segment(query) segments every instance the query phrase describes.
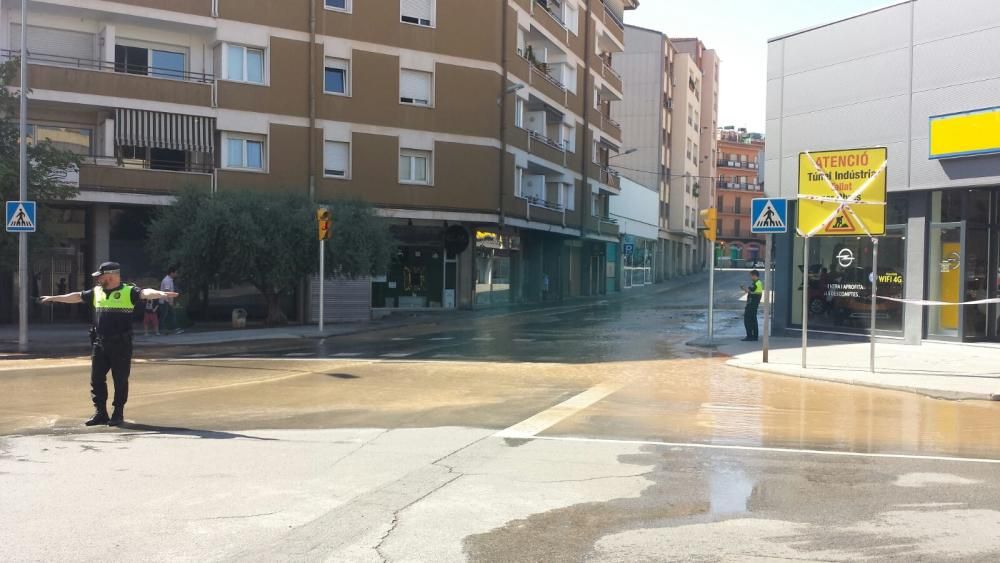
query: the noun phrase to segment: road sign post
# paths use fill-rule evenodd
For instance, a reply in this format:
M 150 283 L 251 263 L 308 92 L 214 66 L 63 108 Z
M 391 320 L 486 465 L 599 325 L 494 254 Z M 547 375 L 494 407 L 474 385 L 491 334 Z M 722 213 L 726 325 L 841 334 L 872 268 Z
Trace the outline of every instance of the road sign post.
M 714 207 L 703 210 L 699 212 L 703 225 L 700 229 L 706 238 L 712 245 L 712 249 L 710 258 L 709 295 L 707 326 L 708 345 L 714 344 L 714 299 L 715 261 L 715 242 L 717 238 L 717 211 Z
M 765 250 L 765 286 L 763 298 L 764 328 L 762 351 L 764 364 L 769 362 L 770 313 L 771 309 L 772 277 L 772 267 L 773 233 L 786 233 L 788 228 L 787 211 L 787 201 L 783 199 L 758 198 L 751 201 L 751 233 L 766 235 Z
M 872 237 L 873 249 L 873 260 L 871 285 L 871 301 L 870 338 L 870 372 L 875 374 L 875 350 L 876 348 L 875 335 L 877 316 L 876 304 L 877 298 L 878 274 L 879 239 Z
M 20 53 L 19 126 L 20 130 L 19 157 L 19 198 L 22 202 L 28 199 L 28 160 L 27 149 L 28 77 L 27 50 L 29 29 L 27 25 L 27 14 L 28 4 L 27 0 L 21 0 Z M 21 231 L 18 236 L 19 240 L 18 266 L 19 270 L 19 330 L 18 345 L 19 351 L 23 353 L 28 351 L 28 299 L 29 295 L 28 284 L 28 244 L 27 231 Z
M 331 238 L 332 234 L 331 228 L 332 224 L 331 213 L 328 208 L 322 207 L 317 209 L 316 215 L 317 221 L 319 245 L 319 292 L 318 315 L 318 332 L 324 333 L 325 299 L 325 245 L 327 240 Z

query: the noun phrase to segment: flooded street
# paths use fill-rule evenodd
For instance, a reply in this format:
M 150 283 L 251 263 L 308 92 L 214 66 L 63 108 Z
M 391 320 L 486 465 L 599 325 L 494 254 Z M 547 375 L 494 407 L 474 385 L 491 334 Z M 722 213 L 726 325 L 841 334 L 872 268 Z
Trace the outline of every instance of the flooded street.
M 458 327 L 445 323 L 305 342 L 274 342 L 179 349 L 144 358 L 135 366 L 126 425 L 117 430 L 83 428 L 88 412 L 86 366 L 65 360 L 31 368 L 3 367 L 0 378 L 0 560 L 94 560 L 111 550 L 122 560 L 549 561 L 997 560 L 1000 541 L 993 532 L 1000 523 L 1000 404 L 946 401 L 911 394 L 743 371 L 726 365 L 709 350 L 687 346 L 705 327 L 704 285 L 697 280 L 687 287 L 607 301 L 486 315 Z M 720 275 L 718 329 L 726 339 L 742 336 L 737 288 L 746 273 Z

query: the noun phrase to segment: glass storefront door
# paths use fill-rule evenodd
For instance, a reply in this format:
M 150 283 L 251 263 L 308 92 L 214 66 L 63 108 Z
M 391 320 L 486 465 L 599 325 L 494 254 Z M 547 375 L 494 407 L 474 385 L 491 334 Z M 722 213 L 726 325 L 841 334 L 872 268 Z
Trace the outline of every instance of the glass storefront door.
M 933 225 L 930 230 L 928 260 L 928 296 L 931 301 L 956 302 L 961 301 L 962 225 L 958 224 Z M 934 338 L 956 339 L 960 337 L 959 329 L 961 312 L 960 306 L 928 307 L 928 336 Z

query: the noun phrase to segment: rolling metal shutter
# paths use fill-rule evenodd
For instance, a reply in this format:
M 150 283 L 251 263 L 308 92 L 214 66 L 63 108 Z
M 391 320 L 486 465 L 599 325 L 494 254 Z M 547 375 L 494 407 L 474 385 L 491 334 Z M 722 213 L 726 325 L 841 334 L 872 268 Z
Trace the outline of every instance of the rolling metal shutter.
M 371 320 L 371 278 L 349 279 L 337 278 L 325 280 L 324 288 L 325 296 L 324 321 L 330 323 L 366 322 Z M 312 277 L 310 281 L 310 296 L 309 317 L 311 322 L 318 322 L 319 280 L 319 275 Z

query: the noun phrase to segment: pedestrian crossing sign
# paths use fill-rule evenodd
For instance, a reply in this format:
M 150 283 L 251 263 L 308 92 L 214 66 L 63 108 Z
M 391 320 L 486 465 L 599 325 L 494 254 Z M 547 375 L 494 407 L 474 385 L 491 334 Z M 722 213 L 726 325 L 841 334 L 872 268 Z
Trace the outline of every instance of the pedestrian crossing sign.
M 7 232 L 36 232 L 36 203 L 32 201 L 6 201 L 5 223 Z
M 752 200 L 751 211 L 751 232 L 756 234 L 775 233 L 787 233 L 787 201 L 783 199 L 760 198 Z

